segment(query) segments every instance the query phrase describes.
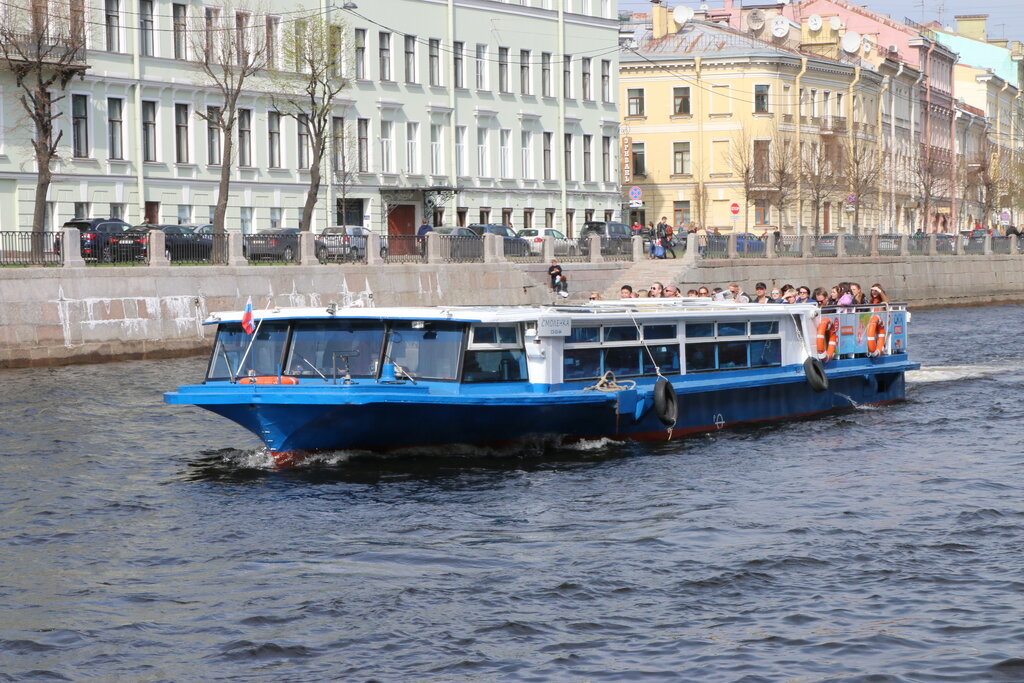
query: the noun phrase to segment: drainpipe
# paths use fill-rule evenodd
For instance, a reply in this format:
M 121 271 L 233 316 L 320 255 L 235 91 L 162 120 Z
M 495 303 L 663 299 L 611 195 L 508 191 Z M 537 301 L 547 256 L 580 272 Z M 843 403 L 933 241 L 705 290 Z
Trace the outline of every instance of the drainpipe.
M 132 53 L 133 99 L 133 103 L 136 113 L 133 124 L 133 132 L 135 151 L 134 158 L 139 214 L 139 223 L 143 223 L 145 219 L 145 207 L 146 201 L 145 190 L 142 121 L 141 67 L 140 63 L 141 43 L 138 24 L 133 25 L 132 33 L 134 44 Z M 136 3 L 137 18 L 142 16 L 141 0 Z
M 696 189 L 702 199 L 701 209 L 704 216 L 699 218 L 705 218 L 708 214 L 705 166 L 703 125 L 704 115 L 701 107 L 701 111 L 694 111 L 692 115 L 696 116 L 698 128 L 697 147 L 697 153 L 700 160 L 700 174 L 697 180 L 697 185 Z M 694 61 L 697 93 L 703 92 L 703 88 L 701 80 L 702 74 L 702 56 L 695 56 Z M 695 104 L 703 102 L 703 98 L 697 97 L 690 100 Z M 706 225 L 699 226 L 706 231 Z M 704 192 L 701 192 L 701 186 L 704 186 Z M 695 205 L 691 209 L 698 209 Z
M 448 105 L 450 110 L 449 117 L 449 143 L 447 151 L 448 171 L 450 185 L 453 189 L 458 187 L 459 178 L 457 170 L 456 145 L 456 135 L 458 118 L 456 109 L 455 74 L 454 58 L 446 60 L 448 64 Z M 455 19 L 455 0 L 447 0 L 447 46 L 449 55 L 454 55 Z M 453 196 L 455 215 L 453 225 L 458 225 L 458 193 Z M 466 143 L 468 146 L 468 130 Z
M 847 106 L 849 112 L 848 121 L 850 122 L 849 133 L 851 143 L 850 148 L 851 153 L 854 149 L 854 141 L 856 124 L 854 120 L 855 111 L 854 106 L 854 90 L 858 83 L 861 77 L 861 68 L 858 66 L 854 66 L 854 77 L 850 84 L 848 89 Z M 859 216 L 859 210 L 850 215 L 849 232 L 853 232 L 853 225 L 854 215 Z M 853 190 L 853 186 L 848 186 L 851 194 Z M 856 201 L 860 202 L 861 198 L 857 196 Z
M 575 237 L 570 232 L 570 227 L 567 223 L 568 216 L 566 175 L 568 171 L 565 165 L 566 152 L 565 147 L 565 116 L 566 112 L 565 101 L 565 36 L 564 7 L 565 3 L 559 1 L 557 18 L 558 24 L 558 52 L 561 57 L 562 63 L 558 65 L 560 91 L 558 101 L 558 137 L 556 148 L 559 152 L 558 168 L 560 169 L 559 187 L 560 193 L 561 213 L 565 235 Z
M 899 218 L 896 214 L 896 186 L 897 170 L 894 164 L 890 163 L 890 217 L 893 219 L 891 232 L 896 232 L 899 222 Z M 895 143 L 896 99 L 896 88 L 890 89 L 890 149 L 895 150 Z M 893 78 L 894 81 L 899 79 L 903 73 L 905 66 L 903 62 L 899 62 L 898 70 Z
M 1008 81 L 1004 81 L 1003 87 L 1001 88 L 997 97 L 996 108 L 996 138 L 997 144 L 995 145 L 996 151 L 996 162 L 995 167 L 1000 169 L 1001 165 L 1003 139 L 1002 134 L 1002 117 L 999 115 L 1004 92 L 1008 89 L 1010 85 Z M 1000 205 L 996 209 L 1002 209 L 998 188 L 996 200 Z M 986 219 L 991 226 L 991 216 L 987 216 Z
M 919 138 L 920 134 L 916 129 L 917 114 L 920 107 L 920 87 L 925 75 L 924 71 L 921 70 L 914 84 L 914 90 L 911 99 L 911 103 L 912 107 L 910 120 L 911 132 L 911 141 L 915 144 L 914 151 L 917 157 L 912 159 L 912 163 L 921 164 L 921 143 Z M 908 226 L 908 234 L 913 232 L 913 226 Z
M 877 109 L 877 134 L 876 138 L 879 144 L 878 153 L 879 173 L 878 178 L 882 177 L 881 169 L 884 168 L 884 157 L 885 147 L 882 143 L 884 139 L 883 136 L 884 125 L 882 115 L 883 104 L 884 98 L 891 84 L 891 77 L 887 76 L 883 78 L 882 88 L 879 93 Z M 876 226 L 876 233 L 880 232 L 881 222 L 880 220 Z
M 801 93 L 801 84 L 802 78 L 807 71 L 808 61 L 807 57 L 801 57 L 801 68 L 796 77 L 795 82 L 796 93 L 798 100 L 794 119 L 796 123 L 796 138 L 797 152 L 799 159 L 798 163 L 803 165 L 804 161 L 801 149 L 801 136 L 802 132 L 801 119 L 801 108 L 802 104 Z M 802 167 L 797 172 L 797 184 L 796 193 L 798 204 L 797 218 L 796 225 L 797 236 L 802 235 L 803 200 L 802 202 Z
M 931 94 L 931 78 L 929 77 L 925 84 L 925 101 L 926 107 L 924 112 L 924 133 L 925 143 L 930 147 L 932 146 L 931 133 L 931 107 L 932 103 Z M 936 44 L 933 40 L 926 54 L 926 62 L 929 73 L 932 69 L 932 54 L 935 48 Z M 924 216 L 925 224 L 925 232 L 931 232 L 930 227 L 930 216 Z

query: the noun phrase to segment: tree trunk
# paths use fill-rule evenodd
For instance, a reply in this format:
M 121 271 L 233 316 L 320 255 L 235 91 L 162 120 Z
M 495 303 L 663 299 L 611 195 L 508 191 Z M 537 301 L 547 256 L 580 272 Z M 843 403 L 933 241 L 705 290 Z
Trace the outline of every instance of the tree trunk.
M 323 141 L 322 139 L 313 143 L 312 156 L 310 169 L 310 180 L 302 213 L 299 231 L 310 231 L 313 212 L 318 196 L 321 180 L 321 165 L 323 153 Z M 330 212 L 330 207 L 327 208 L 328 212 Z
M 233 145 L 233 125 L 224 125 L 222 129 L 223 145 L 218 193 L 213 220 L 213 243 L 211 247 L 211 261 L 216 264 L 227 263 L 228 250 L 225 223 L 227 206 L 229 200 Z M 229 115 L 228 120 L 233 121 L 233 115 Z

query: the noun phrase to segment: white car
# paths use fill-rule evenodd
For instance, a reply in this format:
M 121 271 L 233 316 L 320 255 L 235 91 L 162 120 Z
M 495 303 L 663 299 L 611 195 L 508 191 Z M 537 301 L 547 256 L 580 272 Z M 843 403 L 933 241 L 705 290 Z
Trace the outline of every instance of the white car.
M 532 228 L 530 229 L 522 229 L 517 233 L 517 237 L 524 239 L 529 243 L 531 254 L 538 255 L 542 254 L 544 237 L 550 237 L 555 238 L 555 255 L 560 256 L 574 256 L 577 252 L 577 245 L 575 240 L 569 240 L 561 231 L 551 228 L 536 229 Z

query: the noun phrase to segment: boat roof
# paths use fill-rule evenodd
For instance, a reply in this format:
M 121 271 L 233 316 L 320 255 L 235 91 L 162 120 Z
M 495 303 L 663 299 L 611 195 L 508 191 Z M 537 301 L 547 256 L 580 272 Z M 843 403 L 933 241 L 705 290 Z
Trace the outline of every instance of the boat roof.
M 574 320 L 596 319 L 600 320 L 671 319 L 682 317 L 721 317 L 741 315 L 745 317 L 762 317 L 815 313 L 818 309 L 816 304 L 765 304 L 716 301 L 706 298 L 673 298 L 669 299 L 633 299 L 594 301 L 576 305 L 485 305 L 417 307 L 302 307 L 272 308 L 253 312 L 253 320 L 336 319 L 411 320 L 454 321 L 476 323 L 493 323 L 535 321 L 539 318 L 568 318 Z M 210 313 L 204 324 L 241 322 L 243 311 Z

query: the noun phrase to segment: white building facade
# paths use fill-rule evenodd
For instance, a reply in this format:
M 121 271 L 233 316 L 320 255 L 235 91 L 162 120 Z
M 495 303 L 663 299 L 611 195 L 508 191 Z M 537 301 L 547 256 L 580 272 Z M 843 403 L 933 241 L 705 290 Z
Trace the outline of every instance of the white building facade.
M 337 140 L 323 162 L 324 178 L 314 216 L 313 230 L 335 224 L 360 224 L 388 234 L 409 233 L 424 218 L 435 224 L 504 223 L 517 227 L 555 227 L 573 235 L 586 219 L 606 220 L 619 217 L 617 76 L 618 72 L 617 21 L 611 0 L 368 0 L 346 8 L 295 5 L 273 0 L 265 14 L 251 16 L 279 41 L 288 22 L 322 16 L 344 30 L 342 67 L 352 83 L 336 100 L 333 129 Z M 192 0 L 89 0 L 85 12 L 88 71 L 67 86 L 57 122 L 62 135 L 47 204 L 47 229 L 77 216 L 120 217 L 130 222 L 199 223 L 211 221 L 224 154 L 222 133 L 197 114 L 222 103 L 197 64 L 189 32 L 211 9 Z M 275 113 L 267 79 L 255 78 L 240 100 L 226 226 L 244 232 L 297 226 L 309 180 L 307 142 L 295 119 Z M 27 121 L 10 73 L 0 73 L 0 230 L 31 228 L 36 176 Z M 223 12 L 242 11 L 238 2 Z

